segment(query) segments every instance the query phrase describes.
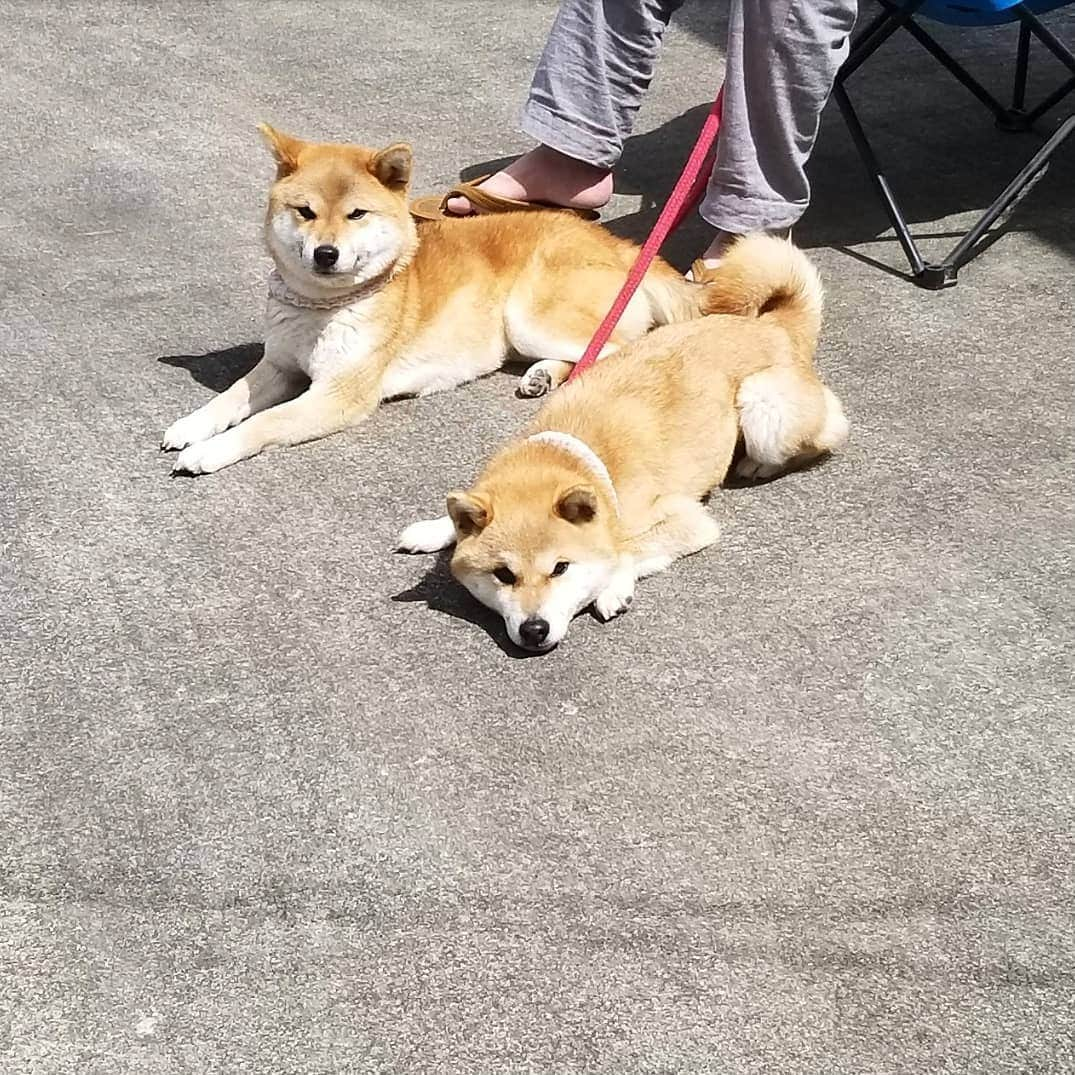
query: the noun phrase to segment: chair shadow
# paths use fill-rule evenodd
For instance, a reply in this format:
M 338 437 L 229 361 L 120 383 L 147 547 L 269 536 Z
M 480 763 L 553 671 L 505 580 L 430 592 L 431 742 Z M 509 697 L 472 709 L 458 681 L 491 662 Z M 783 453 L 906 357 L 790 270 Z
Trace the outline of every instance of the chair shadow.
M 524 660 L 542 656 L 522 649 L 513 643 L 507 633 L 502 618 L 479 602 L 455 580 L 450 571 L 451 550 L 445 550 L 438 554 L 437 559 L 415 586 L 393 596 L 391 600 L 398 603 L 423 603 L 429 609 L 480 627 L 497 645 L 505 655 L 515 660 Z
M 247 343 L 197 355 L 182 355 L 160 356 L 157 361 L 166 365 L 186 370 L 198 383 L 218 393 L 224 391 L 255 367 L 263 355 L 263 346 L 259 343 Z

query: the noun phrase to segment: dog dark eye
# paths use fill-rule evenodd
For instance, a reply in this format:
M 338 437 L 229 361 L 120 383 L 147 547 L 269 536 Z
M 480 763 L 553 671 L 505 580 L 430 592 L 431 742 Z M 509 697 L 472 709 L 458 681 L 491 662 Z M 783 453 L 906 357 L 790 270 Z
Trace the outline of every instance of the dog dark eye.
M 569 562 L 561 561 L 556 564 L 551 574 L 551 577 L 557 577 L 563 575 L 569 567 Z
M 508 586 L 512 586 L 516 583 L 517 579 L 516 575 L 509 569 L 505 566 L 501 566 L 493 572 L 494 577 L 503 584 Z
M 353 220 L 359 220 L 367 214 L 367 210 L 355 208 L 348 215 L 348 219 Z
M 296 206 L 295 209 L 304 220 L 311 221 L 316 219 L 316 213 L 308 206 Z

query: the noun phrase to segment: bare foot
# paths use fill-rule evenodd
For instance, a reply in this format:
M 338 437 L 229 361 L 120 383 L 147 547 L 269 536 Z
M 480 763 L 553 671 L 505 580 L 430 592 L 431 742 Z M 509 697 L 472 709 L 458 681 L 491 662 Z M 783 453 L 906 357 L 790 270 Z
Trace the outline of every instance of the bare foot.
M 705 268 L 714 268 L 718 266 L 730 248 L 741 236 L 721 229 L 717 229 L 710 244 L 700 256 L 702 262 Z M 768 231 L 767 234 L 786 239 L 790 239 L 792 229 L 776 229 Z M 687 273 L 688 278 L 693 278 L 692 271 Z
M 612 172 L 575 159 L 543 145 L 525 154 L 481 184 L 482 189 L 504 197 L 525 201 L 537 201 L 570 208 L 597 209 L 607 204 L 613 192 Z M 447 213 L 459 216 L 472 215 L 477 211 L 465 197 L 450 198 L 446 206 Z
M 701 259 L 706 268 L 712 268 L 716 266 L 734 243 L 741 236 L 722 230 L 718 229 L 709 245 L 701 255 Z

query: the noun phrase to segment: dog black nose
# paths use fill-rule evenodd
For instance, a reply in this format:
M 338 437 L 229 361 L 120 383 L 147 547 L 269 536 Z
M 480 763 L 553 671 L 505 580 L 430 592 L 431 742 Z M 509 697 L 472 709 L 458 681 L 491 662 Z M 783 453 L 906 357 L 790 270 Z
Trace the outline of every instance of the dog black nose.
M 519 633 L 524 645 L 530 648 L 539 648 L 544 644 L 549 634 L 550 626 L 546 620 L 539 618 L 529 618 L 519 626 Z
M 314 261 L 319 267 L 328 268 L 336 264 L 339 257 L 339 251 L 336 246 L 329 244 L 323 244 L 315 248 L 313 255 Z

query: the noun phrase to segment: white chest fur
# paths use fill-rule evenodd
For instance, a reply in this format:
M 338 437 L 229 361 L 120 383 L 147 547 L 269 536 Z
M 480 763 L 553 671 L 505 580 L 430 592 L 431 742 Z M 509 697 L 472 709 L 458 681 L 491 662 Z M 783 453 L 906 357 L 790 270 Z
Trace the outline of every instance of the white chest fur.
M 327 310 L 299 307 L 270 298 L 267 307 L 265 339 L 266 355 L 275 365 L 298 369 L 314 381 L 335 378 L 369 361 L 377 349 L 382 336 L 368 302 Z

